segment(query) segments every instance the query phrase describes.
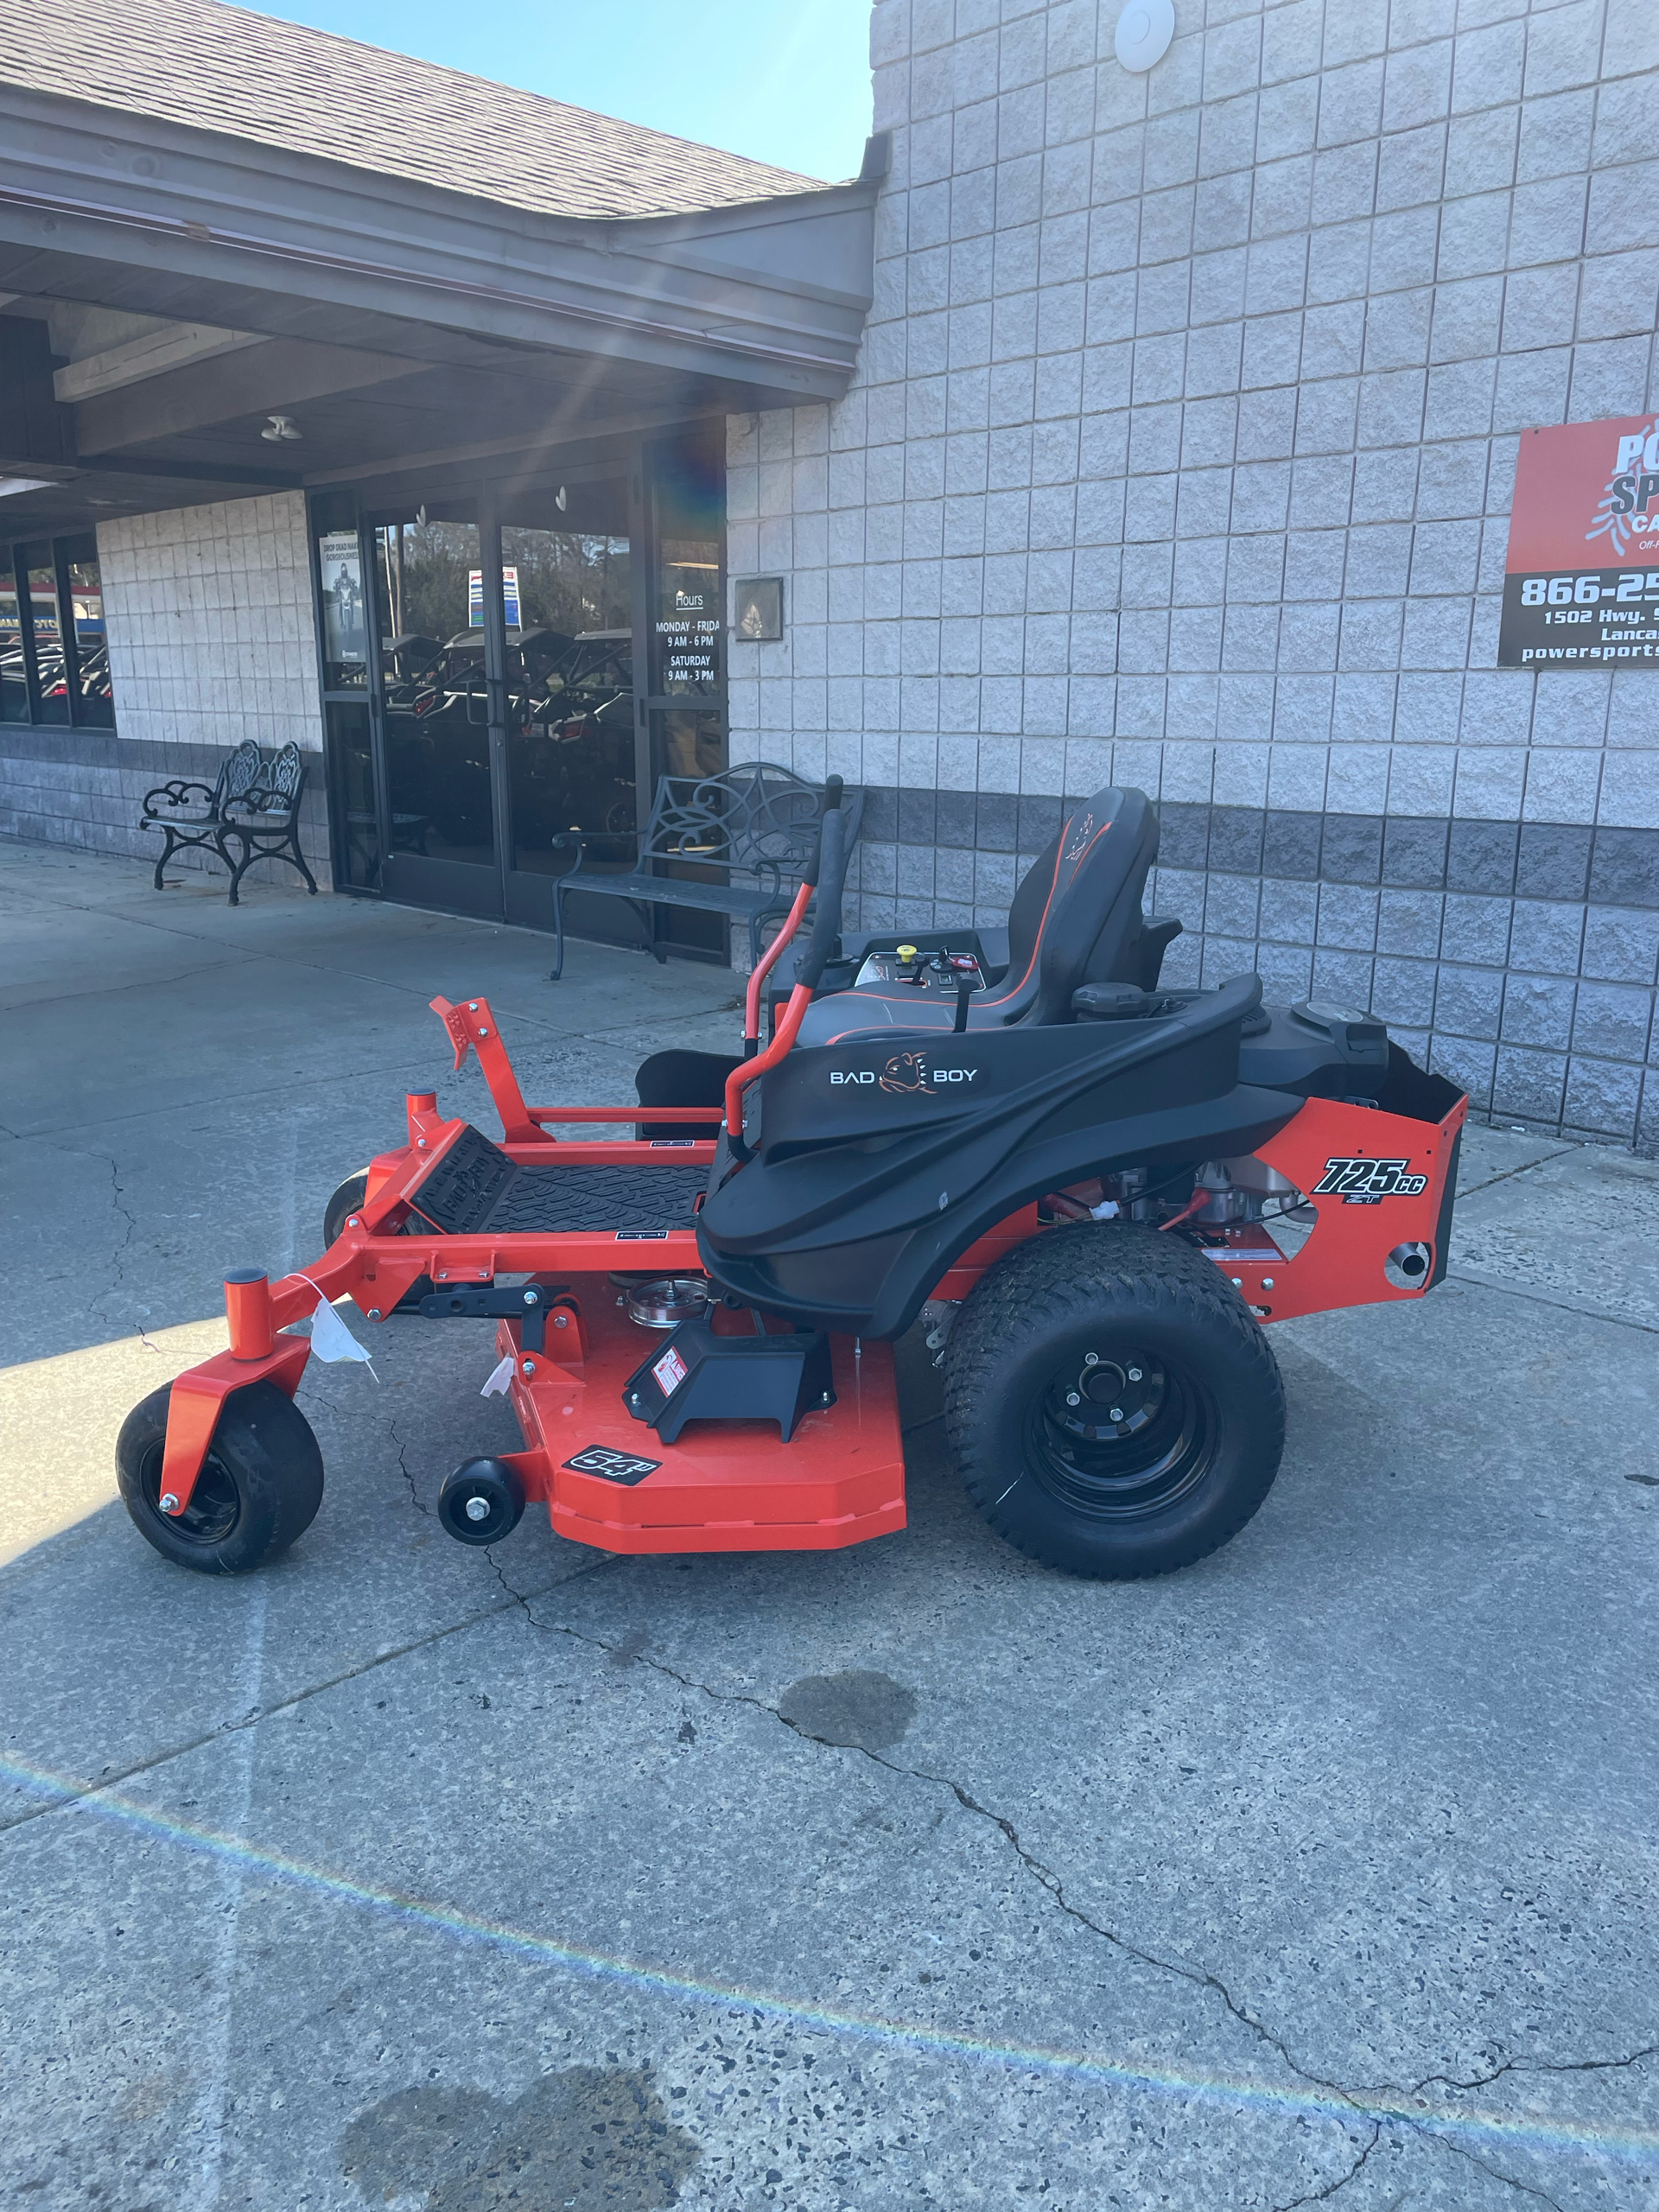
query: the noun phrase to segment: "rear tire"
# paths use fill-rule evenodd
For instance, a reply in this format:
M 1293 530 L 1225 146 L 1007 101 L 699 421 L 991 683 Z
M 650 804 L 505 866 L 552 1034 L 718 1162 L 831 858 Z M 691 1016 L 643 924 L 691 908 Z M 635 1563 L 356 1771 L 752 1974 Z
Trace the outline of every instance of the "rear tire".
M 1274 1355 L 1245 1304 L 1213 1262 L 1180 1238 L 1137 1225 L 1076 1225 L 1043 1231 L 986 1274 L 966 1303 L 947 1343 L 945 1407 L 946 1430 L 970 1498 L 993 1528 L 1027 1557 L 1077 1575 L 1122 1580 L 1166 1573 L 1195 1562 L 1232 1538 L 1259 1509 L 1277 1472 L 1284 1441 L 1284 1397 Z
M 145 1539 L 170 1562 L 213 1575 L 245 1573 L 280 1554 L 310 1525 L 321 1503 L 324 1469 L 316 1440 L 307 1420 L 277 1384 L 263 1379 L 234 1391 L 226 1399 L 189 1504 L 181 1515 L 164 1514 L 159 1505 L 170 1384 L 155 1391 L 131 1410 L 117 1443 L 117 1479 L 129 1514 Z

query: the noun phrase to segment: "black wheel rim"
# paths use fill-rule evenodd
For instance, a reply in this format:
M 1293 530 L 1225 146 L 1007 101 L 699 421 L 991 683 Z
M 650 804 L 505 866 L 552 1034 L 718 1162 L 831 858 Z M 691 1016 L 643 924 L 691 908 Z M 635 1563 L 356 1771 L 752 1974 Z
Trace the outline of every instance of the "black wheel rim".
M 140 1481 L 146 1504 L 167 1529 L 183 1541 L 210 1547 L 226 1542 L 233 1534 L 241 1517 L 242 1500 L 237 1484 L 226 1465 L 211 1450 L 202 1465 L 188 1504 L 180 1515 L 163 1513 L 160 1503 L 164 1446 L 159 1442 L 146 1454 Z
M 1202 1484 L 1216 1458 L 1219 1433 L 1213 1400 L 1197 1376 L 1166 1355 L 1139 1346 L 1102 1343 L 1068 1355 L 1033 1397 L 1027 1421 L 1027 1464 L 1044 1489 L 1071 1510 L 1091 1519 L 1118 1522 L 1143 1519 L 1168 1510 Z

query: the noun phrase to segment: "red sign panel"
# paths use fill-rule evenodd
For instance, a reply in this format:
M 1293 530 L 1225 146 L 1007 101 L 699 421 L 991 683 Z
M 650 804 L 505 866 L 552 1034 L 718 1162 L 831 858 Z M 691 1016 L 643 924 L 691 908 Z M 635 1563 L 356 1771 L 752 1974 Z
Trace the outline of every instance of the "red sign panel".
M 1498 664 L 1546 669 L 1659 664 L 1659 414 L 1531 430 L 1522 435 L 1514 489 L 1498 652 Z

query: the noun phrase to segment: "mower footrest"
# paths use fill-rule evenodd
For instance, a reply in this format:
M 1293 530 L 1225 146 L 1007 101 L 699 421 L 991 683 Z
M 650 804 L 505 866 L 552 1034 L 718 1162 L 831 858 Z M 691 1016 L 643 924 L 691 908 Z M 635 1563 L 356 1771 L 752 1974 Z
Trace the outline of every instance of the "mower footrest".
M 787 1444 L 804 1414 L 826 1409 L 836 1402 L 828 1338 L 819 1331 L 751 1336 L 716 1335 L 705 1319 L 684 1321 L 630 1376 L 623 1395 L 632 1417 L 653 1427 L 664 1444 L 674 1443 L 688 1420 L 776 1420 Z

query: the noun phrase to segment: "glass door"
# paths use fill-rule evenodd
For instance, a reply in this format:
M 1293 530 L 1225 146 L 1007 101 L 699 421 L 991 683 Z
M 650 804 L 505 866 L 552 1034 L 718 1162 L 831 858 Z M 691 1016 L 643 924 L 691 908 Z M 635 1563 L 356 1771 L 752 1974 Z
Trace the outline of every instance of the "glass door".
M 633 863 L 639 815 L 639 720 L 635 700 L 632 567 L 626 480 L 562 485 L 512 499 L 503 510 L 501 550 L 506 651 L 505 712 L 510 849 L 506 878 L 507 918 L 541 929 L 552 925 L 550 880 L 575 865 L 575 851 L 554 841 L 577 832 L 587 840 L 582 864 L 588 869 L 624 871 Z M 633 943 L 639 934 L 631 911 L 615 900 L 575 899 L 567 906 L 567 928 L 578 936 Z
M 502 912 L 493 772 L 491 659 L 480 526 L 468 511 L 443 515 L 422 509 L 410 518 L 377 522 L 369 534 L 378 633 L 379 727 L 386 795 L 385 848 L 379 862 L 380 887 L 392 898 L 494 919 Z M 328 626 L 329 563 L 324 556 L 325 632 Z

